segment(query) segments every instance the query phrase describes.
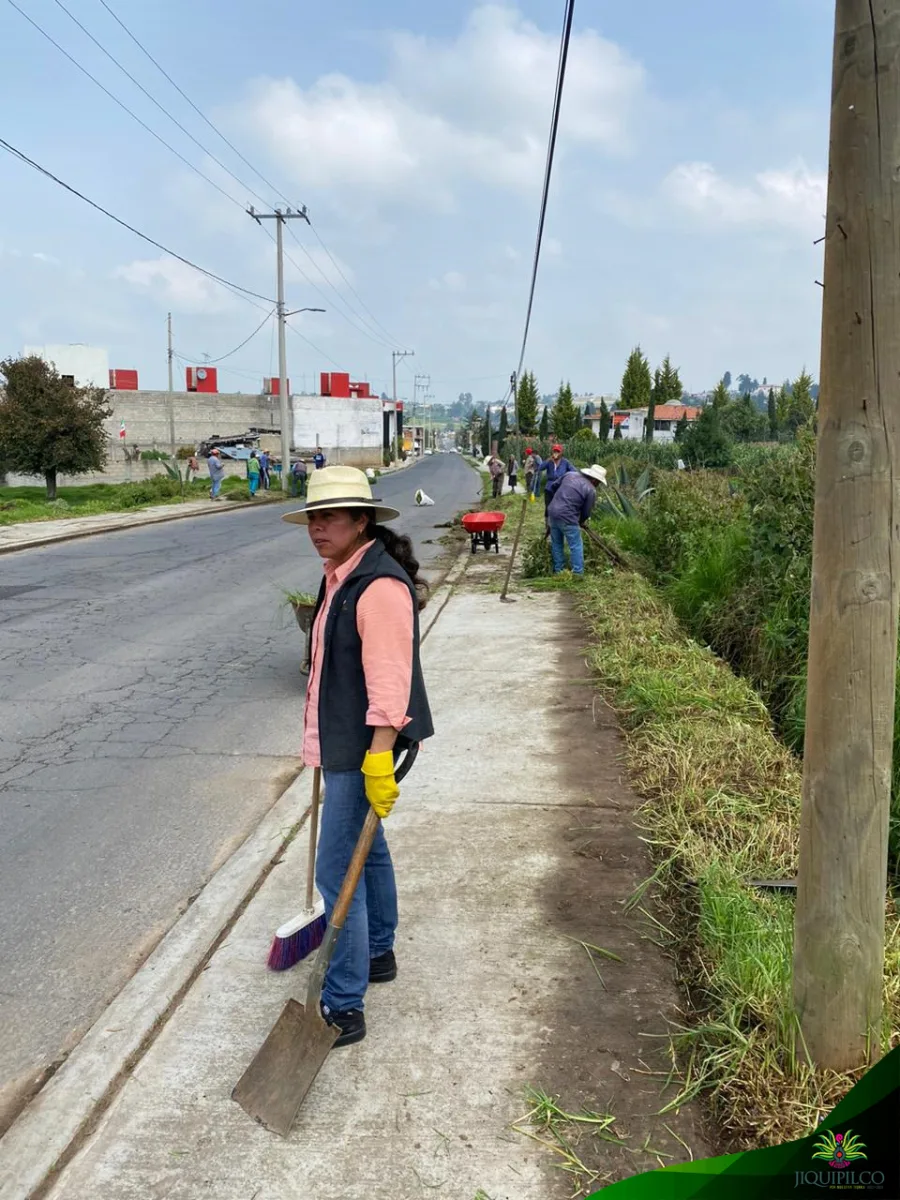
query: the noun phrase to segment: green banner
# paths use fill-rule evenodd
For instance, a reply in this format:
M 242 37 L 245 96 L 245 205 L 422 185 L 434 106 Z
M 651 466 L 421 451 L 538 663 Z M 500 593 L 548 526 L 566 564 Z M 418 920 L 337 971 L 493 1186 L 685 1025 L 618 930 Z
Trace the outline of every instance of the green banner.
M 635 1176 L 596 1192 L 589 1200 L 739 1200 L 773 1200 L 817 1196 L 837 1197 L 867 1195 L 885 1200 L 900 1200 L 900 1046 L 874 1065 L 810 1136 L 783 1145 L 681 1164 Z

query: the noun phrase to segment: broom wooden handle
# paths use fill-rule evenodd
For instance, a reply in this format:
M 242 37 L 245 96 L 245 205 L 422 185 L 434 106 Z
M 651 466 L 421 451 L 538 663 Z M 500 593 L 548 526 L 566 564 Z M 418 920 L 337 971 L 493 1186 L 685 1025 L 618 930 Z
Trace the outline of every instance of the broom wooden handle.
M 348 868 L 332 914 L 330 924 L 336 930 L 340 930 L 343 926 L 381 819 L 370 807 Z
M 321 768 L 317 766 L 314 770 L 313 783 L 313 791 L 310 815 L 310 833 L 306 890 L 306 909 L 311 910 L 313 906 L 318 823 L 321 783 Z

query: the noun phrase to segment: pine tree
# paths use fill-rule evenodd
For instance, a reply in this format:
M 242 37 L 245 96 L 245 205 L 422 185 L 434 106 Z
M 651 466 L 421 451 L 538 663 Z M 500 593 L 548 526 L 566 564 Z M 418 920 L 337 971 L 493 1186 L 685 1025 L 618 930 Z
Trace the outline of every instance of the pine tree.
M 778 440 L 778 423 L 776 399 L 774 388 L 770 388 L 768 395 L 768 403 L 767 408 L 770 440 L 774 442 Z
M 542 441 L 546 441 L 549 437 L 550 425 L 550 421 L 549 408 L 545 405 L 542 415 L 539 428 L 539 436 Z
M 814 423 L 816 408 L 811 392 L 812 386 L 812 380 L 805 368 L 792 385 L 787 424 L 794 434 L 801 426 Z
M 723 378 L 716 386 L 713 392 L 711 400 L 712 407 L 716 409 L 722 409 L 729 403 L 730 399 L 729 393 Z
M 690 425 L 686 413 L 683 413 L 676 425 L 674 436 L 674 440 L 679 443 L 683 442 Z
M 553 410 L 552 419 L 553 432 L 558 441 L 564 442 L 572 438 L 580 425 L 580 415 L 578 407 L 574 403 L 570 383 L 561 383 Z
M 502 457 L 505 444 L 508 437 L 508 416 L 505 404 L 501 411 L 498 435 L 498 454 Z
M 650 369 L 648 361 L 642 352 L 639 345 L 632 350 L 628 359 L 621 385 L 618 407 L 623 410 L 627 410 L 647 407 L 650 402 L 650 395 L 652 386 Z
M 621 440 L 623 437 L 621 426 L 621 424 L 616 424 L 614 430 L 613 436 L 613 440 Z
M 653 441 L 655 429 L 655 412 L 658 401 L 662 403 L 662 384 L 661 371 L 657 367 L 654 374 L 644 431 L 644 441 L 649 442 Z
M 672 366 L 668 353 L 664 359 L 659 372 L 660 383 L 656 400 L 657 404 L 669 404 L 681 402 L 684 391 L 678 369 Z
M 601 398 L 599 430 L 598 431 L 599 440 L 604 441 L 608 441 L 611 423 L 611 415 L 604 399 Z
M 535 377 L 533 373 L 525 371 L 518 383 L 516 407 L 519 431 L 525 435 L 533 435 L 536 431 L 538 423 L 539 399 L 539 394 Z
M 490 408 L 486 405 L 485 416 L 481 429 L 481 444 L 482 456 L 486 457 L 491 453 L 492 437 L 492 433 L 490 417 Z

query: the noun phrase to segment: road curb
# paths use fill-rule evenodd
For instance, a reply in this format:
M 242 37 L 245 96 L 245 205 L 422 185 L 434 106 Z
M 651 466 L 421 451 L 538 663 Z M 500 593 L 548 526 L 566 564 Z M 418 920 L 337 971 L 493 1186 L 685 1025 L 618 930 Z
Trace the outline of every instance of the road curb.
M 151 517 L 127 523 L 98 526 L 78 531 L 35 539 L 15 545 L 0 545 L 0 555 L 81 539 L 92 536 L 113 532 L 126 532 L 131 529 L 178 520 L 197 518 L 253 508 L 259 509 L 263 505 L 252 501 L 225 503 L 221 507 L 216 507 L 184 513 L 179 512 Z M 288 501 L 264 501 L 265 504 L 280 504 Z
M 58 1070 L 0 1140 L 0 1200 L 29 1200 L 42 1194 L 92 1131 L 129 1075 L 260 887 L 307 817 L 313 772 L 304 771 L 276 802 L 257 827 L 208 882 L 190 908 L 178 919 L 151 955 L 102 1014 Z

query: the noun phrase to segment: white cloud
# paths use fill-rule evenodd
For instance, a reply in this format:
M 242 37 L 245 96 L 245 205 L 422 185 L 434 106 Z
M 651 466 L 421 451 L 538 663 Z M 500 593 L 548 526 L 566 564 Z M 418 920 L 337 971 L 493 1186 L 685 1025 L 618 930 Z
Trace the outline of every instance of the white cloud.
M 225 288 L 178 260 L 166 257 L 153 260 L 137 260 L 114 269 L 113 277 L 125 280 L 136 288 L 153 294 L 177 310 L 182 312 L 208 314 L 229 312 L 235 307 L 235 299 Z
M 440 279 L 431 279 L 429 282 L 430 289 L 434 291 L 445 291 L 453 293 L 459 293 L 465 291 L 467 285 L 465 276 L 461 272 L 454 270 L 450 270 L 443 275 Z
M 388 37 L 388 78 L 377 84 L 360 83 L 340 74 L 324 75 L 306 90 L 290 79 L 258 81 L 251 91 L 246 119 L 252 131 L 305 188 L 347 188 L 383 199 L 389 196 L 442 211 L 452 210 L 458 185 L 469 179 L 499 187 L 535 189 L 542 173 L 558 53 L 558 31 L 544 32 L 513 9 L 489 4 L 476 8 L 460 35 L 450 42 L 401 32 Z M 589 29 L 572 36 L 560 136 L 560 152 L 572 144 L 619 153 L 629 145 L 629 119 L 644 90 L 644 70 L 615 45 Z
M 700 216 L 725 224 L 741 225 L 752 224 L 759 225 L 772 224 L 796 226 L 806 229 L 817 229 L 823 224 L 826 202 L 826 175 L 812 172 L 802 161 L 787 169 L 765 171 L 755 175 L 751 184 L 736 184 L 725 179 L 709 163 L 693 162 L 679 165 L 666 178 L 663 186 L 665 193 L 688 210 Z

